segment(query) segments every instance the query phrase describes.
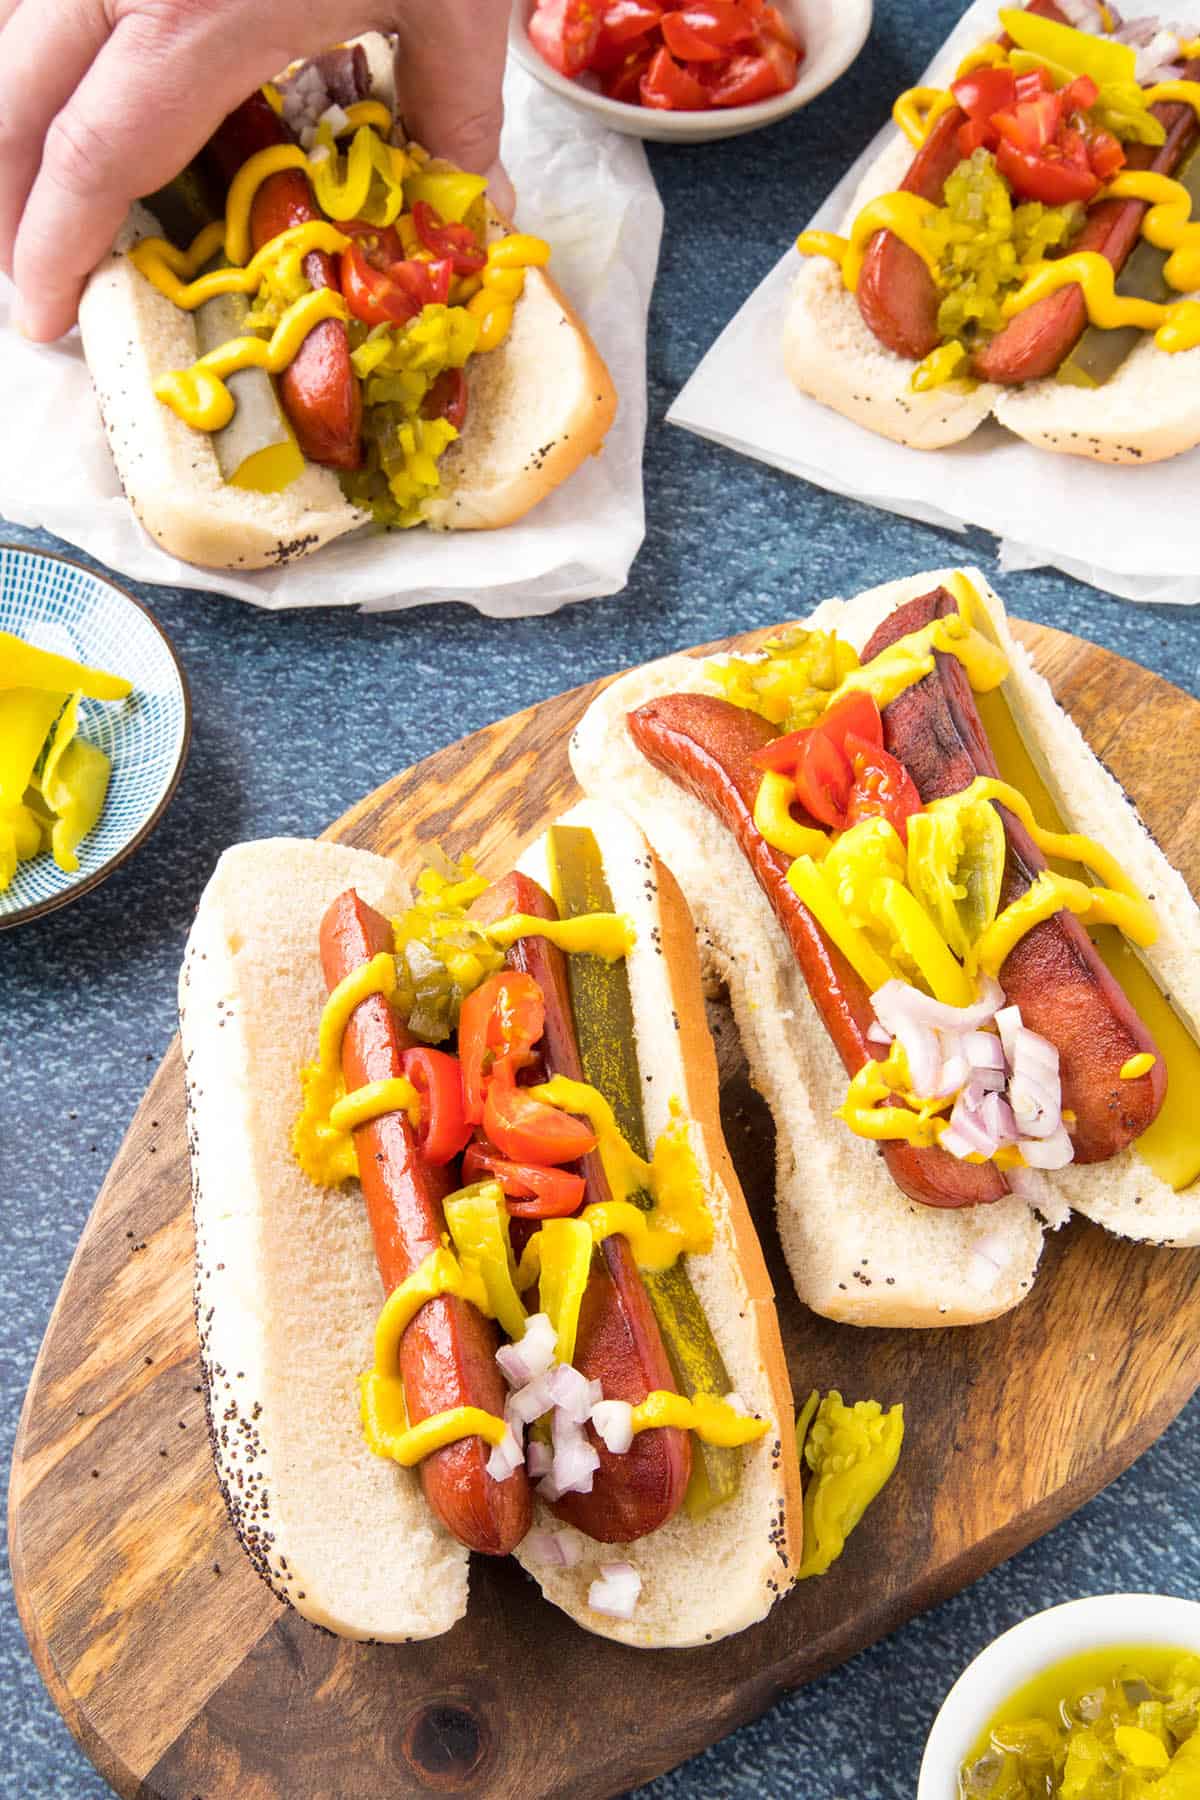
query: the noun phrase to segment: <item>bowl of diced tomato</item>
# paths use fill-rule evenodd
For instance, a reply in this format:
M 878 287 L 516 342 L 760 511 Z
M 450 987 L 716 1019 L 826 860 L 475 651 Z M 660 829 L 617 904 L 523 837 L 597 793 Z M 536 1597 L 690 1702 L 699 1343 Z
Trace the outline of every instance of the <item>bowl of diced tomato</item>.
M 871 26 L 872 0 L 514 0 L 509 42 L 516 60 L 542 83 L 621 133 L 659 141 L 698 142 L 731 137 L 775 122 L 810 102 L 843 73 L 861 50 Z

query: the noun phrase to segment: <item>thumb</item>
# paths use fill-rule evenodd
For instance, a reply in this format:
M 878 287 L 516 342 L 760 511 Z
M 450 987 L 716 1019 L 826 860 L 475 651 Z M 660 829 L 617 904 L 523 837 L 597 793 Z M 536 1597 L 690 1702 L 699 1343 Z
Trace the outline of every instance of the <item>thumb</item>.
M 497 165 L 503 112 L 502 85 L 506 53 L 509 6 L 505 0 L 432 0 L 432 4 L 410 4 L 397 9 L 396 78 L 398 109 L 408 133 L 435 154 L 442 155 L 470 171 L 487 174 Z

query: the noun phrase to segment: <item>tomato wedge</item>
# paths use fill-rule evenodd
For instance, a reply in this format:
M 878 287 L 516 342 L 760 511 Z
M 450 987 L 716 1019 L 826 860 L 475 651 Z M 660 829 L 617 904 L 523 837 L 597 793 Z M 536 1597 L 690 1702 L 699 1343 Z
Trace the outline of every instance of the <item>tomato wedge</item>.
M 517 1086 L 507 1062 L 495 1066 L 486 1090 L 483 1123 L 487 1137 L 506 1158 L 516 1162 L 554 1166 L 578 1160 L 596 1147 L 596 1137 L 587 1122 L 536 1099 L 528 1089 Z
M 756 767 L 783 772 L 794 770 L 802 760 L 804 747 L 812 732 L 823 732 L 840 746 L 847 734 L 852 733 L 883 747 L 883 731 L 880 711 L 872 696 L 864 691 L 852 690 L 825 713 L 818 726 L 794 732 L 770 742 L 752 758 Z
M 1101 182 L 1088 163 L 1085 148 L 1077 156 L 1071 145 L 1053 155 L 1029 153 L 1006 140 L 1000 142 L 996 152 L 997 167 L 1018 197 L 1053 206 L 1090 201 L 1099 190 Z
M 535 47 L 551 67 L 566 76 L 573 77 L 586 69 L 595 50 L 601 28 L 601 11 L 593 0 L 541 0 L 529 21 L 529 36 Z
M 717 72 L 716 79 L 707 85 L 709 103 L 714 107 L 733 107 L 754 104 L 790 90 L 795 83 L 798 58 L 786 45 L 773 37 L 760 36 L 758 53 L 733 55 Z
M 421 1102 L 418 1135 L 419 1148 L 425 1161 L 433 1166 L 444 1166 L 460 1153 L 471 1137 L 472 1127 L 465 1117 L 462 1077 L 458 1059 L 451 1054 L 419 1044 L 403 1052 L 401 1059 L 402 1073 L 417 1090 Z
M 450 260 L 426 262 L 399 259 L 380 269 L 370 261 L 361 244 L 355 240 L 340 256 L 341 290 L 351 314 L 367 325 L 406 324 L 418 316 L 427 304 L 448 302 L 452 267 Z
M 956 102 L 972 121 L 988 121 L 995 112 L 1014 106 L 1020 96 L 1019 84 L 1011 68 L 1003 66 L 992 68 L 980 68 L 952 84 L 951 91 Z
M 666 12 L 662 20 L 662 34 L 666 46 L 677 59 L 707 62 L 721 60 L 734 48 L 751 42 L 755 35 L 755 24 L 735 0 L 694 0 L 680 10 Z
M 581 1207 L 585 1191 L 584 1178 L 567 1170 L 513 1162 L 502 1157 L 489 1145 L 476 1142 L 468 1146 L 463 1159 L 462 1171 L 464 1183 L 471 1183 L 490 1176 L 499 1181 L 508 1201 L 507 1209 L 512 1216 L 523 1218 L 569 1217 Z
M 458 1031 L 458 1050 L 462 1071 L 466 1118 L 474 1125 L 484 1122 L 486 1092 L 490 1082 L 504 1070 L 511 1082 L 517 1070 L 532 1061 L 533 1048 L 543 1035 L 545 1019 L 544 999 L 536 979 L 522 971 L 503 970 L 490 977 L 462 1001 Z
M 629 49 L 621 65 L 602 80 L 602 90 L 608 98 L 632 105 L 640 104 L 642 79 L 648 71 L 654 55 L 651 40 L 647 37 L 639 40 L 633 40 L 634 47 Z
M 603 10 L 599 36 L 588 66 L 594 73 L 605 74 L 618 71 L 630 54 L 650 46 L 649 33 L 661 23 L 664 9 L 648 0 L 611 0 Z
M 413 222 L 422 243 L 435 257 L 448 259 L 456 275 L 475 275 L 486 266 L 487 253 L 468 226 L 461 223 L 444 223 L 431 205 L 427 201 L 417 200 L 412 207 Z
M 381 227 L 360 219 L 338 223 L 338 229 L 346 235 L 355 238 L 368 262 L 377 269 L 385 270 L 393 263 L 405 259 L 405 252 L 402 242 L 394 226 Z
M 867 818 L 882 817 L 892 825 L 903 842 L 907 843 L 907 818 L 923 809 L 919 793 L 904 765 L 878 744 L 850 733 L 844 740 L 845 753 L 852 763 L 853 782 L 846 810 L 846 829 Z

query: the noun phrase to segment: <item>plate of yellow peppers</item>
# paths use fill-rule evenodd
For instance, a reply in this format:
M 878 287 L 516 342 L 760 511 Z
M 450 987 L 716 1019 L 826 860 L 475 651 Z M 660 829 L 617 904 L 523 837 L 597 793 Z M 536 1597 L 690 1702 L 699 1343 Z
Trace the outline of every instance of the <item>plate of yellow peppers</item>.
M 166 808 L 180 778 L 190 738 L 190 705 L 186 680 L 174 650 L 153 617 L 136 599 L 78 563 L 22 547 L 0 545 L 0 929 L 40 916 L 93 888 L 145 839 Z

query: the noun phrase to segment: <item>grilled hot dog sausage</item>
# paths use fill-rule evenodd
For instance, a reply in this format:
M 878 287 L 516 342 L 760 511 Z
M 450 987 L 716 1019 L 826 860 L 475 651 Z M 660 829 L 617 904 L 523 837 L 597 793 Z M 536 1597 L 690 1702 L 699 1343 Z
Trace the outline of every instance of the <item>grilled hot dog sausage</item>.
M 1076 918 L 1064 911 L 1038 924 L 1018 941 L 1000 969 L 999 979 L 1009 1003 L 1019 1005 L 1024 1023 L 1059 1046 L 1064 1107 L 1077 1115 L 1071 1130 L 1077 1163 L 1098 1162 L 1110 1158 L 1147 1129 L 1159 1111 L 1166 1089 L 1166 1068 L 1160 1055 L 1148 1075 L 1121 1081 L 1118 1071 L 1129 1058 L 1144 1051 L 1157 1055 L 1156 1045 Z M 996 777 L 999 772 L 965 674 L 956 658 L 937 652 L 935 672 L 900 695 L 883 712 L 885 747 L 904 763 L 925 803 L 963 790 L 979 775 Z M 956 602 L 943 588 L 898 607 L 868 642 L 862 653 L 864 663 L 900 638 L 956 610 Z M 1009 845 L 1000 902 L 1004 907 L 1024 893 L 1047 863 L 1017 819 L 999 807 Z
M 754 823 L 753 811 L 761 774 L 750 759 L 775 735 L 765 720 L 716 696 L 675 694 L 648 702 L 627 717 L 632 738 L 649 761 L 702 801 L 728 827 L 747 858 L 793 949 L 815 1006 L 848 1072 L 853 1075 L 871 1058 L 885 1053 L 866 1036 L 874 1017 L 866 985 L 830 941 L 785 878 L 791 859 L 768 845 Z M 956 1207 L 994 1201 L 1008 1191 L 1004 1176 L 991 1164 L 970 1164 L 937 1148 L 919 1149 L 898 1140 L 881 1146 L 891 1176 L 904 1193 L 926 1205 Z
M 303 453 L 310 461 L 344 469 L 358 468 L 361 461 L 362 395 L 351 361 L 346 326 L 340 319 L 325 319 L 308 334 L 296 356 L 279 379 L 280 396 Z M 266 147 L 290 141 L 288 132 L 261 93 L 256 93 L 228 116 L 209 147 L 226 186 L 249 156 Z M 268 177 L 258 188 L 251 207 L 251 239 L 255 251 L 292 226 L 322 218 L 306 175 L 300 170 L 284 170 Z M 303 273 L 314 288 L 340 286 L 333 257 L 314 250 L 303 261 Z
M 446 1225 L 440 1202 L 455 1184 L 451 1170 L 430 1167 L 419 1155 L 415 1133 L 404 1112 L 391 1112 L 356 1128 L 354 1137 L 381 1277 L 389 1293 L 441 1244 Z M 494 1356 L 499 1342 L 495 1325 L 469 1303 L 445 1294 L 427 1302 L 406 1328 L 399 1358 L 410 1419 L 415 1423 L 432 1414 L 463 1404 L 503 1414 L 507 1388 Z M 470 1549 L 493 1555 L 509 1554 L 529 1530 L 532 1509 L 528 1478 L 523 1467 L 500 1483 L 486 1472 L 490 1446 L 476 1435 L 450 1444 L 421 1461 L 421 1481 L 428 1504 L 451 1533 Z M 401 1074 L 400 1055 L 412 1042 L 385 997 L 379 994 L 361 1002 L 350 1018 L 342 1047 L 347 1090 Z M 319 929 L 322 966 L 328 988 L 393 943 L 389 922 L 350 889 L 332 903 Z
M 637 1404 L 655 1389 L 675 1390 L 676 1384 L 649 1297 L 626 1239 L 618 1234 L 605 1239 L 593 1257 L 591 1274 L 581 1309 L 574 1364 L 588 1378 L 602 1381 L 605 1397 Z M 630 1542 L 650 1533 L 670 1519 L 681 1506 L 691 1473 L 691 1441 L 686 1431 L 660 1427 L 637 1434 L 627 1454 L 611 1454 L 589 1425 L 588 1434 L 601 1459 L 590 1494 L 565 1494 L 551 1509 L 565 1521 L 600 1542 Z M 509 965 L 535 978 L 545 1000 L 545 1029 L 536 1066 L 524 1076 L 535 1081 L 554 1073 L 578 1081 L 582 1076 L 563 952 L 538 936 L 519 939 L 506 956 Z M 472 911 L 485 924 L 517 911 L 543 918 L 558 917 L 553 901 L 535 881 L 517 871 L 486 891 Z M 579 1165 L 586 1184 L 583 1205 L 609 1201 L 611 1196 L 599 1155 L 594 1152 Z

